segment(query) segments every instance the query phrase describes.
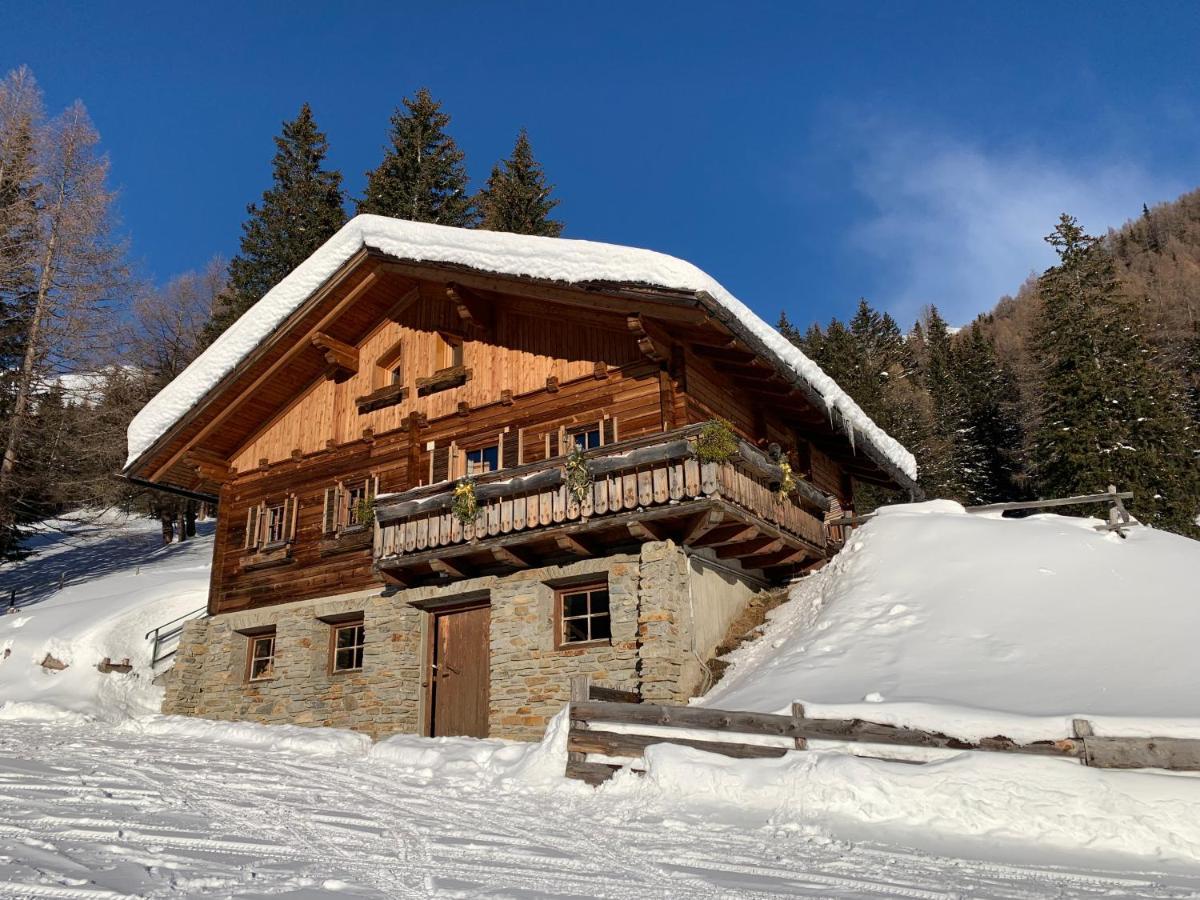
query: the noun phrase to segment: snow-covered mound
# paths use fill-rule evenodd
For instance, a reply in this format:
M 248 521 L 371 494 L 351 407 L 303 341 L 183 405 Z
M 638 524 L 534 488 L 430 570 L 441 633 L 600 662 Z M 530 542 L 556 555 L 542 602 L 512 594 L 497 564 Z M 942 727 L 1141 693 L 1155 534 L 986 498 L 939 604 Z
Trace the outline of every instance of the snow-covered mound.
M 0 593 L 6 607 L 10 591 L 15 589 L 19 610 L 6 615 L 0 609 L 0 718 L 48 718 L 90 716 L 112 719 L 158 710 L 162 691 L 151 684 L 151 645 L 144 637 L 149 630 L 206 604 L 212 545 L 212 523 L 200 523 L 197 539 L 164 547 L 158 521 L 110 514 L 99 520 L 63 519 L 44 522 L 31 545 L 35 553 L 21 562 L 0 567 Z M 106 656 L 115 662 L 129 658 L 133 672 L 103 674 L 96 667 Z M 68 667 L 59 671 L 42 666 L 48 655 Z
M 965 513 L 956 503 L 938 501 L 887 508 L 853 535 L 844 551 L 822 571 L 797 583 L 790 602 L 775 611 L 763 637 L 735 652 L 727 677 L 701 702 L 712 707 L 782 712 L 801 700 L 812 716 L 853 717 L 936 729 L 969 739 L 1001 734 L 1025 740 L 1068 735 L 1071 717 L 1091 718 L 1099 734 L 1200 736 L 1200 657 L 1194 641 L 1200 630 L 1200 542 L 1144 527 L 1131 528 L 1126 539 L 1096 530 L 1097 520 L 1044 515 L 1019 520 Z

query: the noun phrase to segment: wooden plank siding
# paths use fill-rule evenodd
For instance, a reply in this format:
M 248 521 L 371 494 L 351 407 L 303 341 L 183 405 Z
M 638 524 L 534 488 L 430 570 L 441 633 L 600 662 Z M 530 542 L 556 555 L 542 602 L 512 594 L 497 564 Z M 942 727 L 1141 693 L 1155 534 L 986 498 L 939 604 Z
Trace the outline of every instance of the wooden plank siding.
M 334 540 L 324 529 L 325 492 L 338 482 L 377 478 L 379 493 L 403 492 L 430 482 L 432 448 L 477 449 L 503 436 L 502 460 L 509 465 L 541 462 L 565 430 L 597 422 L 607 443 L 628 441 L 720 417 L 728 420 L 745 440 L 762 449 L 772 442 L 791 451 L 798 471 L 849 508 L 848 479 L 841 462 L 807 442 L 808 429 L 830 441 L 828 421 L 793 395 L 787 407 L 748 393 L 746 361 L 732 363 L 742 374 L 735 379 L 724 363 L 690 344 L 708 334 L 698 318 L 673 330 L 652 323 L 662 353 L 640 346 L 629 302 L 598 296 L 590 308 L 579 297 L 564 305 L 518 293 L 529 285 L 506 293 L 501 280 L 476 278 L 471 289 L 436 280 L 417 270 L 368 260 L 332 279 L 321 298 L 302 310 L 277 341 L 273 336 L 253 360 L 231 376 L 224 398 L 198 407 L 188 439 L 170 440 L 155 457 L 155 474 L 180 470 L 193 447 L 212 459 L 229 461 L 229 476 L 219 487 L 220 509 L 209 608 L 214 613 L 339 594 L 381 585 L 370 541 Z M 613 481 L 612 509 L 636 516 L 636 510 L 705 494 L 695 478 L 677 490 L 665 469 Z M 258 553 L 243 549 L 248 508 L 295 499 L 296 529 L 286 552 Z M 460 365 L 471 374 L 466 382 L 422 396 L 416 385 L 447 364 L 449 344 L 462 340 Z M 823 548 L 817 519 L 774 522 Z M 396 366 L 405 395 L 360 407 L 357 400 L 389 386 Z M 728 485 L 746 493 L 744 504 L 769 508 L 767 486 L 739 481 Z M 503 535 L 520 530 L 521 512 L 497 505 L 495 528 Z M 338 342 L 340 364 L 334 367 L 310 340 L 317 328 L 326 343 Z M 456 291 L 478 311 L 478 317 L 454 302 Z M 545 525 L 566 523 L 551 508 Z M 728 338 L 714 331 L 717 344 Z

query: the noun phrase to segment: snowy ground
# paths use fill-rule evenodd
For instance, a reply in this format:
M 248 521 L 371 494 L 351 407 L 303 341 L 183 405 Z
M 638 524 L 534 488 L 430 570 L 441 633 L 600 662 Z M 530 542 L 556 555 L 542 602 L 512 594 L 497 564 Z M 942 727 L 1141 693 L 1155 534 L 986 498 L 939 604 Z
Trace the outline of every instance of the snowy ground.
M 1200 890 L 1200 877 L 1118 858 L 1076 866 L 1056 855 L 1026 849 L 1024 865 L 904 849 L 861 838 L 847 842 L 820 828 L 748 820 L 741 810 L 700 807 L 618 784 L 595 793 L 576 783 L 501 778 L 481 768 L 430 769 L 435 753 L 405 763 L 350 753 L 324 754 L 298 740 L 292 749 L 247 750 L 236 743 L 199 739 L 190 732 L 145 734 L 119 726 L 13 722 L 0 728 L 0 896 L 7 898 L 214 897 L 603 897 L 607 898 L 812 897 L 1194 897 Z M 975 856 L 1001 857 L 994 849 Z
M 221 723 L 150 715 L 160 691 L 151 684 L 144 630 L 197 606 L 204 596 L 211 537 L 163 549 L 154 523 L 134 521 L 43 537 L 40 555 L 0 570 L 0 588 L 16 584 L 28 604 L 0 625 L 0 802 L 0 899 L 140 897 L 735 897 L 1200 897 L 1200 778 L 1184 774 L 1101 771 L 1062 760 L 947 752 L 922 767 L 827 751 L 738 761 L 662 744 L 647 751 L 643 777 L 626 771 L 598 791 L 561 778 L 566 756 L 560 727 L 542 745 L 399 737 L 373 745 L 362 735 L 331 730 Z M 1127 541 L 1095 532 L 1087 521 L 1047 516 L 1018 522 L 968 516 L 950 503 L 892 509 L 861 530 L 834 564 L 803 582 L 704 703 L 722 707 L 781 710 L 802 699 L 812 710 L 928 725 L 967 736 L 1003 732 L 1018 738 L 1064 732 L 1073 714 L 1092 716 L 1101 731 L 1194 734 L 1200 727 L 1195 691 L 1200 665 L 1191 649 L 1200 620 L 1193 598 L 1200 543 L 1138 528 Z M 133 675 L 100 675 L 94 664 L 103 655 L 133 659 Z M 38 664 L 48 651 L 72 665 L 50 674 Z
M 14 614 L 0 614 L 0 719 L 29 704 L 52 704 L 55 708 L 111 718 L 156 711 L 162 695 L 150 685 L 152 645 L 144 638 L 148 630 L 206 605 L 214 522 L 199 522 L 197 539 L 163 547 L 159 522 L 111 512 L 97 518 L 92 515 L 43 522 L 29 547 L 37 552 L 19 563 L 0 566 L 0 594 L 6 606 L 10 590 L 15 590 L 19 608 Z M 96 667 L 105 656 L 115 661 L 129 658 L 137 677 L 132 679 L 100 675 Z M 63 671 L 48 671 L 40 665 L 48 654 L 69 666 Z

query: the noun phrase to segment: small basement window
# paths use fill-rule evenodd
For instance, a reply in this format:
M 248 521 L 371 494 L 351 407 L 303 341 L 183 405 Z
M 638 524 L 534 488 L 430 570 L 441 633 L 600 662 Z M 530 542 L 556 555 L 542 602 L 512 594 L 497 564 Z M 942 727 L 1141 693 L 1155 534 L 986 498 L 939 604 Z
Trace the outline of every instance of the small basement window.
M 275 654 L 275 632 L 248 636 L 248 657 L 247 680 L 252 681 L 266 680 L 273 676 L 273 670 Z
M 365 627 L 362 620 L 332 625 L 331 642 L 331 671 L 335 673 L 353 671 L 362 669 L 365 643 Z
M 561 646 L 611 640 L 611 630 L 608 585 L 603 583 L 565 587 L 556 591 L 559 631 L 558 639 Z

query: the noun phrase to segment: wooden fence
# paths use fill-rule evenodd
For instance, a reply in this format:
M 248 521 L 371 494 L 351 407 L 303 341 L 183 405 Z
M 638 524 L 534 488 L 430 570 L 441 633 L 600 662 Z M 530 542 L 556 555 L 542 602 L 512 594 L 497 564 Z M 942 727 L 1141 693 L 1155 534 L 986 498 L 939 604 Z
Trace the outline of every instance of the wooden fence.
M 1124 539 L 1126 529 L 1140 524 L 1132 519 L 1123 502 L 1134 497 L 1133 493 L 1128 491 L 1118 491 L 1114 485 L 1109 485 L 1107 492 L 1061 498 L 1051 498 L 1028 501 L 1014 501 L 964 507 L 966 513 L 979 514 L 1013 511 L 1021 511 L 1105 503 L 1110 505 L 1106 524 L 1097 526 L 1098 530 L 1115 532 Z M 876 513 L 872 512 L 861 515 L 852 515 L 826 520 L 827 527 L 856 527 L 875 517 Z
M 966 751 L 1015 753 L 1077 760 L 1084 765 L 1107 768 L 1156 768 L 1200 772 L 1200 740 L 1159 737 L 1143 738 L 1094 736 L 1088 720 L 1074 720 L 1073 736 L 1020 743 L 1001 736 L 970 742 L 933 732 L 854 719 L 809 719 L 797 703 L 791 716 L 628 702 L 637 695 L 627 694 L 625 703 L 595 699 L 571 701 L 566 775 L 596 785 L 608 780 L 627 761 L 637 761 L 649 745 L 670 743 L 736 758 L 769 758 L 808 748 L 810 741 L 852 742 L 870 746 L 866 756 L 916 764 L 923 762 L 887 754 L 890 748 L 927 748 Z M 607 689 L 590 688 L 588 697 L 601 697 Z

